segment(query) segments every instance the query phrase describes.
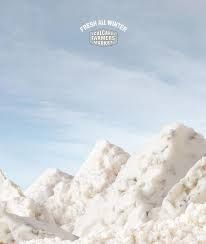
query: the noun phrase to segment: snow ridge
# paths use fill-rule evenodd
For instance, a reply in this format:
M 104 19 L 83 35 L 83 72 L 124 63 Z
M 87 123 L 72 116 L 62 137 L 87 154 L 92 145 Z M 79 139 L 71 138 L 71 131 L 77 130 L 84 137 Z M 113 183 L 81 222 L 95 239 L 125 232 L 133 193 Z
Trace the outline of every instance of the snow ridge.
M 93 150 L 76 175 L 73 177 L 57 169 L 48 169 L 23 194 L 20 188 L 9 180 L 0 171 L 0 241 L 9 244 L 15 243 L 26 244 L 111 244 L 165 244 L 206 243 L 206 156 L 206 141 L 204 137 L 183 124 L 176 123 L 166 127 L 144 147 L 141 152 L 130 155 L 119 147 L 114 145 L 107 141 L 101 141 L 96 144 Z
M 129 230 L 134 227 L 144 223 L 150 220 L 157 214 L 156 209 L 160 207 L 164 198 L 173 185 L 177 183 L 187 172 L 206 152 L 206 140 L 192 129 L 180 124 L 174 124 L 163 129 L 161 133 L 156 137 L 145 147 L 141 153 L 132 155 L 125 166 L 118 175 L 114 183 L 109 186 L 108 189 L 97 196 L 86 209 L 86 213 L 79 218 L 76 224 L 74 233 L 79 236 L 87 234 L 94 231 L 102 231 L 102 229 L 112 229 L 116 232 L 121 231 L 124 229 Z

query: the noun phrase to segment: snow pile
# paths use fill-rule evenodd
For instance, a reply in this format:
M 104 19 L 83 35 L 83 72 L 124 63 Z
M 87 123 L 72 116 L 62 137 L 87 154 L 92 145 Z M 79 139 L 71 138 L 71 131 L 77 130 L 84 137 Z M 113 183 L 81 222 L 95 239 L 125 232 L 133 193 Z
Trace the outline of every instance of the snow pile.
M 184 213 L 185 210 L 190 203 L 206 203 L 206 158 L 204 157 L 196 163 L 189 171 L 184 178 L 179 181 L 169 192 L 165 199 L 164 199 L 160 213 L 160 218 L 174 218 L 178 216 L 182 213 Z
M 120 233 L 115 236 L 108 230 L 106 234 L 102 233 L 99 233 L 92 237 L 86 237 L 74 242 L 66 241 L 61 241 L 59 238 L 51 239 L 34 240 L 27 242 L 22 242 L 22 244 L 72 244 L 70 243 L 79 244 L 152 244 L 150 243 L 157 244 L 197 244 L 206 243 L 206 204 L 190 204 L 187 208 L 184 214 L 182 214 L 174 219 L 168 219 L 160 221 L 156 221 L 152 220 L 142 225 L 137 229 L 127 234 L 122 234 Z
M 37 203 L 33 200 L 29 198 L 26 197 L 19 187 L 11 181 L 4 175 L 2 171 L 0 171 L 0 202 L 3 207 L 7 212 L 17 214 L 21 216 L 33 217 L 39 219 L 46 220 L 44 221 L 52 222 L 53 220 L 50 216 L 45 208 Z
M 4 243 L 18 243 L 25 240 L 37 239 L 46 238 L 53 238 L 57 236 L 62 239 L 68 239 L 73 240 L 77 239 L 76 237 L 65 231 L 60 228 L 54 224 L 44 222 L 36 220 L 37 219 L 27 217 L 23 217 L 13 214 L 8 213 L 2 208 L 1 207 L 0 228 L 0 240 Z
M 96 194 L 101 192 L 111 184 L 115 179 L 118 173 L 121 168 L 127 161 L 130 155 L 124 151 L 119 147 L 112 144 L 107 141 L 99 141 L 95 146 L 95 147 L 84 164 L 82 166 L 72 182 L 70 190 L 72 193 L 72 199 L 75 201 L 80 199 L 85 202 L 94 197 Z
M 149 222 L 136 231 L 134 237 L 135 243 L 139 243 L 144 244 L 151 243 L 166 244 L 164 243 L 173 244 L 197 244 L 197 243 L 201 244 L 206 243 L 206 204 L 190 204 L 186 209 L 185 213 L 174 219 L 170 219 L 159 221 L 153 221 Z
M 26 192 L 27 195 L 33 198 L 38 202 L 42 203 L 53 216 L 57 224 L 66 230 L 69 231 L 73 229 L 73 225 L 77 217 L 83 214 L 87 205 L 88 201 L 108 187 L 115 179 L 120 169 L 127 161 L 129 157 L 129 154 L 125 152 L 119 147 L 112 144 L 106 141 L 100 141 L 95 146 L 88 158 L 72 181 L 68 180 L 61 180 L 66 177 L 64 175 L 54 174 L 52 175 L 51 173 L 44 175 L 31 187 Z M 60 182 L 53 179 L 60 178 Z M 51 182 L 58 182 L 58 184 L 51 184 Z M 43 190 L 39 191 L 38 188 Z M 48 177 L 49 174 L 52 177 Z
M 206 157 L 204 157 L 196 163 L 189 171 L 184 178 L 183 178 L 172 188 L 164 199 L 159 213 L 154 220 L 149 221 L 145 224 L 140 225 L 139 227 L 134 225 L 132 229 L 123 231 L 116 233 L 110 230 L 109 228 L 95 231 L 92 232 L 90 236 L 83 238 L 80 243 L 108 243 L 163 243 L 206 243 L 206 230 L 205 226 L 206 220 L 206 194 L 205 196 L 206 188 Z
M 133 228 L 151 219 L 157 214 L 155 210 L 160 207 L 164 198 L 173 185 L 179 181 L 187 172 L 206 152 L 206 142 L 204 138 L 191 129 L 181 124 L 175 124 L 171 126 L 164 128 L 162 132 L 147 145 L 143 151 L 139 154 L 132 155 L 125 166 L 120 172 L 114 183 L 108 189 L 97 196 L 88 206 L 84 215 L 80 217 L 76 224 L 74 233 L 79 236 L 89 235 L 87 233 L 101 231 L 104 229 L 111 229 L 116 232 Z
M 13 198 L 4 203 L 4 213 L 2 217 L 2 226 L 5 225 L 4 230 L 4 235 L 0 236 L 0 240 L 14 240 L 18 242 L 32 239 L 38 241 L 38 239 L 48 237 L 57 237 L 65 239 L 73 240 L 77 238 L 59 227 L 63 226 L 66 230 L 70 230 L 72 228 L 77 216 L 83 214 L 88 201 L 92 199 L 96 195 L 108 187 L 115 179 L 122 166 L 127 162 L 129 155 L 120 148 L 106 141 L 102 141 L 97 143 L 94 149 L 73 180 L 71 176 L 56 169 L 48 169 L 41 175 L 38 180 L 25 191 L 26 198 L 22 192 L 21 195 Z
M 8 200 L 10 201 L 4 202 L 3 201 L 4 208 L 6 212 L 16 214 L 20 216 L 35 218 L 35 219 L 42 220 L 46 221 L 50 223 L 54 223 L 54 221 L 52 217 L 44 206 L 40 205 L 33 200 L 29 198 L 22 196 L 24 197 L 18 197 Z
M 69 189 L 73 176 L 63 172 L 58 169 L 49 168 L 25 191 L 25 195 L 31 198 L 35 201 L 41 204 L 46 205 L 49 198 L 55 198 L 56 195 L 58 195 L 58 189 L 61 187 L 59 186 L 65 184 L 68 189 Z
M 62 241 L 58 238 L 52 239 L 33 240 L 26 242 L 21 242 L 21 244 L 72 244 L 70 243 L 79 244 L 152 244 L 150 243 L 157 244 L 197 244 L 206 243 L 206 204 L 190 204 L 186 209 L 185 213 L 174 219 L 169 219 L 160 221 L 156 221 L 152 220 L 141 226 L 137 229 L 127 235 L 121 234 L 114 237 L 108 230 L 107 234 L 96 234 L 96 236 L 83 238 L 74 242 L 66 241 Z
M 136 243 L 158 243 L 162 244 L 167 243 L 206 243 L 206 171 L 206 157 L 204 157 L 196 163 L 189 171 L 184 178 L 183 178 L 170 190 L 168 194 L 165 198 L 163 202 L 159 213 L 159 217 L 156 221 L 154 220 L 147 223 L 135 231 Z
M 15 214 L 19 216 L 23 216 L 34 220 L 42 220 L 48 223 L 54 223 L 53 219 L 50 215 L 45 207 L 37 203 L 33 200 L 27 197 L 25 197 L 23 193 L 18 186 L 8 179 L 1 171 L 0 176 L 0 240 L 4 243 L 12 243 L 15 241 L 34 239 L 34 237 L 39 238 L 48 236 L 52 236 L 44 234 L 36 233 L 35 235 L 35 230 L 24 223 L 19 223 L 10 216 L 15 216 Z
M 121 148 L 112 144 L 107 141 L 99 141 L 95 146 L 93 150 L 86 161 L 82 166 L 77 174 L 74 178 L 71 185 L 69 193 L 69 203 L 66 209 L 66 219 L 62 222 L 66 224 L 68 220 L 74 222 L 77 217 L 83 214 L 87 205 L 90 200 L 107 188 L 110 184 L 114 182 L 121 168 L 127 161 L 129 157 L 129 154 L 121 149 Z
M 65 209 L 65 205 L 68 204 L 67 199 L 66 199 L 68 194 L 71 183 L 71 182 L 73 178 L 72 176 L 57 169 L 47 169 L 39 178 L 36 182 L 29 187 L 25 193 L 27 196 L 33 199 L 38 203 L 45 207 L 50 215 L 51 216 L 52 216 L 56 223 L 59 224 L 59 219 L 60 217 L 61 219 L 64 214 Z
M 206 243 L 206 140 L 192 129 L 180 124 L 174 124 L 163 129 L 160 134 L 144 147 L 142 151 L 131 156 L 120 148 L 106 141 L 102 141 L 97 144 L 77 174 L 73 179 L 67 174 L 55 169 L 48 169 L 26 192 L 26 198 L 17 186 L 11 183 L 7 189 L 7 180 L 4 176 L 0 176 L 0 188 L 4 194 L 0 200 L 0 241 L 6 243 L 37 244 L 139 244 Z M 77 235 L 79 240 L 72 232 Z

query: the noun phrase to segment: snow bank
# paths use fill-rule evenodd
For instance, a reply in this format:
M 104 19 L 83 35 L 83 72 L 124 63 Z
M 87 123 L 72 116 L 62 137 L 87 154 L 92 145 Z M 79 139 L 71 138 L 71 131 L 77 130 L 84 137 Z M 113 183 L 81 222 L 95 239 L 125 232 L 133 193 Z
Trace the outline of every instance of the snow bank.
M 68 189 L 69 189 L 73 176 L 63 172 L 58 169 L 49 168 L 25 191 L 25 195 L 31 198 L 35 201 L 41 204 L 46 204 L 48 200 L 48 198 L 52 197 L 55 195 L 60 184 L 64 184 L 67 185 Z
M 143 151 L 130 156 L 120 148 L 106 141 L 99 142 L 74 178 L 58 170 L 47 170 L 26 192 L 27 197 L 17 188 L 10 183 L 8 189 L 5 183 L 7 180 L 4 176 L 0 177 L 0 189 L 2 189 L 4 201 L 0 199 L 0 241 L 10 244 L 14 242 L 22 244 L 140 244 L 187 244 L 206 243 L 206 156 L 206 140 L 192 129 L 180 124 L 174 124 L 163 129 L 160 134 L 144 147 Z M 78 238 L 70 233 L 74 229 L 75 235 L 82 236 Z M 13 196 L 10 200 L 9 194 L 10 188 Z
M 33 200 L 25 196 L 24 194 L 19 187 L 11 181 L 4 175 L 2 171 L 0 171 L 0 202 L 3 207 L 7 212 L 20 215 L 21 216 L 33 217 L 39 219 L 46 220 L 44 221 L 52 222 L 53 220 L 49 215 L 46 209 L 42 206 Z
M 164 128 L 162 132 L 147 145 L 141 153 L 132 155 L 125 166 L 123 167 L 115 181 L 108 189 L 96 197 L 89 205 L 85 213 L 76 223 L 74 234 L 82 236 L 91 232 L 95 232 L 110 228 L 116 231 L 121 231 L 124 229 L 130 229 L 143 223 L 151 219 L 156 214 L 154 210 L 161 206 L 163 200 L 172 186 L 179 181 L 194 164 L 198 160 L 206 153 L 206 140 L 192 129 L 180 124 L 174 124 L 174 125 Z
M 30 226 L 25 223 L 18 221 L 18 219 L 15 219 L 8 215 L 9 214 L 5 212 L 0 218 L 0 240 L 4 243 L 8 244 L 13 243 L 19 243 L 19 241 L 24 240 L 29 240 L 38 238 L 53 237 L 55 237 L 54 236 L 44 233 L 39 232 Z
M 197 243 L 201 244 L 206 243 L 206 204 L 190 204 L 186 209 L 185 213 L 174 219 L 170 219 L 159 221 L 152 221 L 144 225 L 139 229 L 135 232 L 135 236 L 134 237 L 135 243 L 148 244 L 152 243 L 161 244 L 166 244 L 164 243 L 173 244 L 197 244 Z
M 88 158 L 82 166 L 77 174 L 72 181 L 70 187 L 61 183 L 54 189 L 58 192 L 51 197 L 46 203 L 47 209 L 52 210 L 53 215 L 57 224 L 62 226 L 66 230 L 70 231 L 73 229 L 73 225 L 77 217 L 82 215 L 84 212 L 88 202 L 97 194 L 101 192 L 109 186 L 115 179 L 118 173 L 121 168 L 127 161 L 130 155 L 124 151 L 119 147 L 112 144 L 106 141 L 99 141 L 95 146 Z
M 160 213 L 160 217 L 165 219 L 166 218 L 172 218 L 176 217 L 184 212 L 187 207 L 190 203 L 205 203 L 206 201 L 206 158 L 204 157 L 196 163 L 189 171 L 183 179 L 182 179 L 169 191 L 168 195 L 164 199 Z
M 101 192 L 109 186 L 115 179 L 120 169 L 127 161 L 129 157 L 129 154 L 125 152 L 119 147 L 112 144 L 106 141 L 100 141 L 95 146 L 88 158 L 72 181 L 65 177 L 65 174 L 56 170 L 48 170 L 26 191 L 26 195 L 32 198 L 37 202 L 45 206 L 50 213 L 54 218 L 56 223 L 60 226 L 63 226 L 67 231 L 71 230 L 77 217 L 84 213 L 84 210 L 88 202 L 97 194 Z
M 79 244 L 177 244 L 197 244 L 206 243 L 206 204 L 190 204 L 186 209 L 185 213 L 174 219 L 169 219 L 160 221 L 156 221 L 152 220 L 142 225 L 137 229 L 132 231 L 129 233 L 120 233 L 115 236 L 108 231 L 105 233 L 98 233 L 92 237 L 86 237 L 74 242 L 66 241 L 62 241 L 56 238 L 52 239 L 33 240 L 26 242 L 21 242 L 21 244 L 72 244 L 70 243 Z
M 99 141 L 95 146 L 93 150 L 86 161 L 82 166 L 72 182 L 70 190 L 72 193 L 72 200 L 76 201 L 80 198 L 86 202 L 97 194 L 101 192 L 111 184 L 115 180 L 118 173 L 121 168 L 127 161 L 129 157 L 129 154 L 119 147 L 110 143 L 107 141 Z
M 6 213 L 8 212 L 4 211 L 0 218 L 0 240 L 4 243 L 14 243 L 12 242 L 18 243 L 21 241 L 35 239 L 39 239 L 48 237 L 49 238 L 59 237 L 62 239 L 68 239 L 73 240 L 77 239 L 76 237 L 67 232 L 66 232 L 54 224 L 53 224 L 35 220 L 37 219 L 26 217 L 22 217 L 17 215 Z
M 18 186 L 8 179 L 6 177 L 1 171 L 0 174 L 0 241 L 3 241 L 3 243 L 11 243 L 16 242 L 23 239 L 32 239 L 36 236 L 42 237 L 49 236 L 47 235 L 34 234 L 35 232 L 32 228 L 27 225 L 23 223 L 20 224 L 13 220 L 9 214 L 15 214 L 19 216 L 22 216 L 38 220 L 43 220 L 49 223 L 54 223 L 53 219 L 50 215 L 45 207 L 37 203 L 33 200 L 27 197 L 25 197 L 23 193 Z
M 63 172 L 58 169 L 48 169 L 26 190 L 25 194 L 29 197 L 33 199 L 38 203 L 45 207 L 50 215 L 51 215 L 57 224 L 59 224 L 59 218 L 64 215 L 64 212 L 65 208 L 64 204 L 67 204 L 66 200 L 69 190 L 73 176 Z

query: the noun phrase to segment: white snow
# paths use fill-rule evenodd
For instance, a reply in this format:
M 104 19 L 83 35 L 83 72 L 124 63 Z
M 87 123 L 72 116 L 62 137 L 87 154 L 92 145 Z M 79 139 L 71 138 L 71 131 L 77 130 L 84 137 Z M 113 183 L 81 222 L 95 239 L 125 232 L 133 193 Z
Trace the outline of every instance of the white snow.
M 83 238 L 80 240 L 74 242 L 66 241 L 62 241 L 56 238 L 54 239 L 50 239 L 34 240 L 27 242 L 23 242 L 20 244 L 69 244 L 73 243 L 78 244 L 139 244 L 202 244 L 206 243 L 206 204 L 190 204 L 187 208 L 184 214 L 182 214 L 174 219 L 168 219 L 160 221 L 156 221 L 152 220 L 143 225 L 127 234 L 123 233 L 116 234 L 116 236 L 112 235 L 108 230 L 107 233 L 98 233 L 92 237 L 92 236 Z
M 68 230 L 72 229 L 70 225 L 76 221 L 76 218 L 84 214 L 85 209 L 90 200 L 107 188 L 111 183 L 113 183 L 122 167 L 127 161 L 129 157 L 129 154 L 119 147 L 112 144 L 107 141 L 99 141 L 95 146 L 93 150 L 86 161 L 82 166 L 77 174 L 72 181 L 68 196 L 68 200 L 66 205 L 64 214 L 64 218 L 61 219 L 61 223 L 65 225 L 64 228 Z M 69 226 L 66 225 L 69 221 Z
M 73 178 L 74 177 L 57 169 L 53 168 L 49 168 L 28 188 L 25 192 L 25 195 L 31 198 L 35 201 L 41 204 L 46 204 L 48 200 L 48 198 L 52 197 L 56 194 L 60 184 L 64 184 L 68 186 L 68 190 L 70 185 Z
M 64 241 L 59 238 L 46 238 L 42 239 L 34 240 L 27 241 L 23 241 L 19 244 L 49 244 L 47 243 L 52 244 L 60 244 L 58 243 L 65 244 L 70 244 L 73 242 L 69 241 Z
M 120 148 L 106 141 L 99 141 L 96 145 L 86 161 L 82 166 L 79 171 L 71 182 L 72 177 L 56 169 L 49 169 L 24 193 L 33 199 L 37 202 L 43 204 L 54 218 L 56 223 L 67 230 L 72 230 L 75 221 L 77 217 L 83 214 L 88 201 L 94 197 L 94 196 L 102 191 L 114 181 L 122 165 L 125 164 L 129 156 L 129 154 L 125 152 Z
M 206 203 L 206 158 L 204 157 L 196 163 L 189 171 L 184 178 L 179 181 L 169 192 L 168 194 L 163 201 L 161 210 L 159 214 L 161 218 L 174 218 L 182 214 L 190 203 Z
M 20 225 L 15 221 L 11 218 L 11 214 L 19 215 L 19 219 L 22 216 L 29 218 L 31 218 L 35 221 L 36 220 L 42 220 L 50 224 L 54 224 L 54 220 L 45 207 L 39 204 L 33 200 L 25 196 L 18 186 L 8 179 L 7 179 L 5 175 L 1 172 L 0 177 L 0 241 L 3 241 L 3 243 L 13 243 L 13 240 L 17 241 L 27 239 L 31 239 L 35 237 L 33 236 L 38 236 L 38 238 L 48 236 L 46 235 L 35 235 L 33 229 L 23 223 Z
M 163 129 L 161 133 L 146 146 L 141 153 L 132 155 L 125 166 L 120 172 L 114 183 L 105 191 L 98 195 L 88 206 L 84 215 L 79 218 L 76 224 L 74 233 L 79 236 L 87 235 L 91 232 L 109 228 L 115 231 L 121 231 L 124 229 L 130 229 L 143 223 L 151 219 L 155 213 L 154 209 L 160 207 L 163 200 L 172 186 L 180 180 L 187 172 L 206 152 L 206 142 L 204 138 L 191 129 L 181 124 L 174 124 Z
M 25 195 L 31 198 L 36 202 L 40 204 L 46 208 L 48 212 L 53 218 L 56 223 L 59 224 L 59 219 L 61 219 L 64 214 L 64 210 L 65 208 L 64 204 L 67 204 L 66 200 L 69 190 L 73 176 L 72 176 L 57 169 L 47 169 L 37 180 L 36 182 L 35 182 L 26 190 Z
M 63 230 L 54 224 L 45 222 L 39 221 L 33 218 L 27 217 L 23 217 L 13 214 L 8 213 L 5 211 L 1 209 L 0 226 L 0 240 L 4 243 L 9 243 L 18 242 L 25 240 L 37 239 L 49 237 L 51 238 L 58 237 L 62 239 L 67 239 L 74 240 L 78 238 L 75 236 Z
M 206 156 L 206 140 L 192 129 L 177 123 L 164 128 L 161 132 L 146 145 L 140 153 L 136 153 L 131 156 L 122 149 L 106 141 L 99 141 L 77 174 L 73 178 L 69 175 L 56 169 L 49 169 L 24 193 L 1 173 L 0 178 L 0 219 L 0 242 L 6 243 L 35 244 L 142 244 L 187 244 L 206 243 Z
M 189 204 L 184 214 L 182 214 L 174 219 L 168 219 L 160 221 L 152 221 L 145 224 L 135 231 L 134 236 L 135 243 L 148 244 L 146 243 L 163 244 L 202 244 L 206 243 L 206 204 Z

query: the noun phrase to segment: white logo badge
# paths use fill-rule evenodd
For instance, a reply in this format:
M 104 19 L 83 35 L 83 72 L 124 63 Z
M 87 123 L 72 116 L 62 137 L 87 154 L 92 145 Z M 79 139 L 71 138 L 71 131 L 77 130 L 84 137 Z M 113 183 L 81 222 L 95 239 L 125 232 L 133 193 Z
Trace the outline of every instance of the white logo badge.
M 89 35 L 89 43 L 95 46 L 102 47 L 109 47 L 118 44 L 118 31 L 126 32 L 127 31 L 127 27 L 124 25 L 118 22 L 112 20 L 108 20 L 102 19 L 104 20 L 96 20 L 88 22 L 84 24 L 80 27 L 81 32 L 86 32 L 84 31 L 90 30 Z M 91 30 L 89 29 L 94 29 L 95 27 L 95 30 Z
M 111 46 L 116 45 L 118 42 L 118 32 L 116 31 L 111 30 L 107 29 L 98 29 L 94 31 L 92 31 L 90 32 L 90 36 L 89 40 L 91 44 L 102 47 Z

